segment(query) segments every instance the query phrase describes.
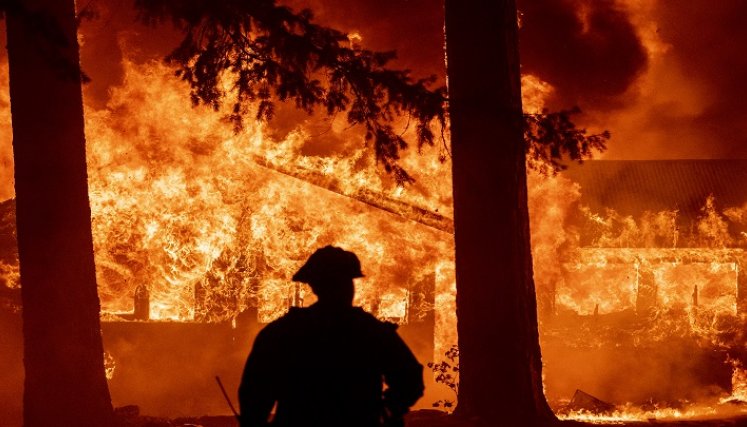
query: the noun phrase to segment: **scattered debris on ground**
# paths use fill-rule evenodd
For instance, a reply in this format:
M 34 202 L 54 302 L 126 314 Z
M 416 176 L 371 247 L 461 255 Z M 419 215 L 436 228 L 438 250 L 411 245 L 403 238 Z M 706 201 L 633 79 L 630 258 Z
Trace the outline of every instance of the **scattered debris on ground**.
M 238 427 L 238 423 L 234 416 L 209 416 L 171 419 L 143 416 L 139 414 L 139 408 L 133 405 L 117 408 L 116 412 L 122 427 Z M 406 427 L 482 427 L 473 421 L 465 420 L 438 410 L 431 410 L 427 409 L 410 412 L 406 417 Z M 747 427 L 747 416 L 716 420 L 650 421 L 604 423 L 622 426 L 639 427 L 654 425 L 658 427 Z M 600 425 L 575 421 L 559 421 L 556 425 L 547 427 L 592 427 Z M 582 402 L 595 402 L 592 400 L 586 400 L 586 396 L 579 396 Z M 601 402 L 606 403 L 586 393 L 580 392 Z
M 604 401 L 577 388 L 569 404 L 564 408 L 563 412 L 583 412 L 598 415 L 602 415 L 611 413 L 615 410 L 615 405 Z

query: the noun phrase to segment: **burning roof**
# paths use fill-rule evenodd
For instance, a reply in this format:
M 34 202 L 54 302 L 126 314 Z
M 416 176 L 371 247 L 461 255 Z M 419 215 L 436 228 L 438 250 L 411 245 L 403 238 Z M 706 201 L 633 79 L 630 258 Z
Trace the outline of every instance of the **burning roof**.
M 569 222 L 579 229 L 580 247 L 667 247 L 671 248 L 694 247 L 747 247 L 747 217 L 745 211 L 747 200 L 747 160 L 665 160 L 607 161 L 587 161 L 586 163 L 569 167 L 561 176 L 578 184 L 580 189 L 579 210 L 569 216 Z
M 640 216 L 645 211 L 654 212 L 677 209 L 683 217 L 694 219 L 699 216 L 704 202 L 709 196 L 713 196 L 720 206 L 741 206 L 747 199 L 747 159 L 699 159 L 697 160 L 591 160 L 579 165 L 572 165 L 562 174 L 581 186 L 582 194 L 580 202 L 596 211 L 613 209 L 622 215 Z

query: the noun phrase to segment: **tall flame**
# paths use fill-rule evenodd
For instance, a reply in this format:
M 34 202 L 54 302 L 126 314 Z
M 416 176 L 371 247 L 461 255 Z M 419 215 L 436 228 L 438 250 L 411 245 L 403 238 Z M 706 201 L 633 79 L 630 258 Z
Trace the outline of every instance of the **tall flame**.
M 303 129 L 293 130 L 282 141 L 269 138 L 262 124 L 251 124 L 237 135 L 219 112 L 190 106 L 181 83 L 172 78 L 170 69 L 158 63 L 138 65 L 126 61 L 124 85 L 114 89 L 106 109 L 87 112 L 91 199 L 99 283 L 103 310 L 109 313 L 130 311 L 136 287 L 143 284 L 150 288 L 151 318 L 178 320 L 222 320 L 234 317 L 250 304 L 260 304 L 260 315 L 265 322 L 284 312 L 295 290 L 289 279 L 314 248 L 333 243 L 358 253 L 367 273 L 359 289 L 358 302 L 385 318 L 404 318 L 409 285 L 433 273 L 438 265 L 451 259 L 452 236 L 395 212 L 376 209 L 357 200 L 363 191 L 373 191 L 407 206 L 426 204 L 440 207 L 446 198 L 395 187 L 360 165 L 368 154 L 362 149 L 351 156 L 305 156 L 300 153 L 310 139 Z M 432 159 L 414 156 L 405 159 L 409 168 L 448 176 L 448 170 Z M 443 178 L 444 188 L 448 189 L 448 178 Z
M 90 193 L 97 272 L 103 317 L 121 319 L 132 314 L 138 289 L 146 289 L 151 320 L 229 321 L 250 307 L 256 307 L 260 321 L 267 322 L 281 315 L 291 305 L 308 305 L 314 298 L 308 289 L 288 280 L 309 254 L 322 245 L 333 244 L 357 252 L 367 276 L 359 281 L 356 303 L 380 317 L 403 323 L 435 310 L 434 354 L 438 357 L 457 342 L 456 333 L 451 191 L 447 141 L 423 155 L 409 149 L 401 162 L 418 180 L 416 185 L 403 188 L 378 172 L 372 156 L 359 138 L 340 118 L 328 119 L 322 132 L 302 120 L 282 135 L 263 123 L 249 123 L 237 134 L 220 112 L 190 105 L 186 88 L 163 64 L 124 62 L 124 83 L 114 88 L 105 108 L 86 107 Z M 609 210 L 597 212 L 580 204 L 583 188 L 563 176 L 550 177 L 531 172 L 528 177 L 532 248 L 543 344 L 561 335 L 571 347 L 601 346 L 613 339 L 636 346 L 665 341 L 673 336 L 691 336 L 701 344 L 728 350 L 740 344 L 739 282 L 745 263 L 745 236 L 736 238 L 729 232 L 728 223 L 747 223 L 747 205 L 719 210 L 713 197 L 704 200 L 700 218 L 690 232 L 677 229 L 678 210 L 647 212 L 637 219 Z M 649 321 L 591 336 L 588 330 L 571 331 L 562 321 L 617 313 L 633 313 Z M 533 76 L 522 77 L 525 111 L 540 112 L 554 88 Z M 709 413 L 710 409 L 662 408 L 650 411 L 625 405 L 612 418 L 681 417 Z M 733 362 L 732 398 L 744 400 L 744 372 L 739 362 Z M 0 275 L 10 286 L 18 286 L 18 267 L 0 262 Z M 320 134 L 329 132 L 353 151 L 328 150 Z M 0 129 L 9 130 L 6 96 L 0 90 Z M 584 218 L 587 237 L 569 223 L 571 217 Z M 597 420 L 605 417 L 579 413 L 567 416 Z M 7 87 L 7 79 L 0 72 L 0 86 Z M 439 154 L 446 155 L 447 163 L 439 162 Z

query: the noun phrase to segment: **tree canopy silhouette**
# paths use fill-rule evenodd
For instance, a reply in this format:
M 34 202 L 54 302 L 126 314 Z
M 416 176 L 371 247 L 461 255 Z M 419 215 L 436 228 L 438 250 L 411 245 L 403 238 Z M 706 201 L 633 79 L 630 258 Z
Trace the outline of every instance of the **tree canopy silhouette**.
M 372 141 L 377 161 L 402 184 L 413 181 L 412 176 L 398 164 L 399 152 L 408 146 L 402 134 L 394 130 L 392 123 L 397 116 L 406 115 L 415 121 L 418 147 L 434 144 L 435 135 L 431 124 L 435 121 L 444 129 L 446 90 L 443 86 L 431 89 L 436 77 L 414 79 L 409 70 L 394 70 L 386 67 L 395 57 L 395 52 L 376 52 L 361 48 L 351 41 L 345 33 L 313 23 L 311 11 L 305 10 L 297 13 L 270 0 L 241 1 L 237 0 L 214 1 L 210 0 L 136 0 L 142 22 L 153 24 L 169 19 L 185 34 L 181 44 L 168 55 L 167 61 L 178 67 L 177 75 L 190 84 L 192 101 L 196 104 L 206 104 L 218 109 L 227 98 L 224 83 L 228 80 L 233 96 L 233 109 L 230 118 L 239 129 L 245 116 L 254 113 L 257 119 L 270 119 L 274 112 L 274 100 L 294 102 L 297 107 L 310 113 L 319 107 L 329 115 L 345 111 L 349 124 L 365 126 L 365 140 Z
M 562 161 L 568 160 L 580 162 L 591 157 L 594 152 L 603 152 L 606 148 L 606 143 L 612 135 L 606 130 L 598 134 L 587 134 L 587 130 L 578 128 L 571 120 L 571 116 L 582 113 L 579 107 L 575 107 L 571 109 L 551 112 L 546 109 L 539 113 L 524 114 L 524 139 L 527 145 L 527 154 L 531 166 L 543 173 L 555 173 L 566 168 Z
M 180 44 L 164 59 L 177 68 L 176 74 L 190 85 L 192 103 L 208 105 L 217 110 L 228 101 L 232 107 L 229 117 L 239 131 L 248 115 L 259 120 L 271 120 L 275 111 L 275 101 L 292 101 L 299 108 L 311 113 L 320 109 L 331 115 L 345 113 L 350 124 L 365 126 L 365 141 L 372 142 L 376 160 L 400 184 L 412 183 L 415 179 L 399 164 L 400 152 L 409 146 L 404 134 L 394 129 L 393 123 L 398 117 L 407 116 L 415 123 L 417 146 L 433 145 L 438 135 L 443 139 L 448 119 L 448 98 L 445 86 L 433 87 L 437 76 L 415 79 L 410 70 L 397 70 L 389 67 L 397 54 L 393 51 L 379 52 L 362 48 L 343 32 L 314 23 L 312 12 L 308 9 L 296 12 L 271 0 L 134 0 L 141 22 L 154 26 L 170 21 L 185 35 Z M 581 161 L 606 148 L 609 132 L 588 135 L 585 129 L 578 129 L 570 117 L 582 112 L 577 106 L 567 110 L 525 114 L 525 138 L 531 166 L 546 174 L 564 170 L 563 161 Z M 63 49 L 68 42 L 60 32 L 58 25 L 42 13 L 30 13 L 20 0 L 0 0 L 0 19 L 8 11 L 30 22 L 44 38 Z M 88 76 L 75 64 L 69 64 L 54 51 L 44 52 L 50 66 L 69 76 L 87 82 Z M 96 19 L 95 11 L 88 7 L 78 13 L 78 19 Z
M 396 56 L 395 52 L 378 52 L 361 48 L 343 32 L 313 23 L 312 11 L 295 12 L 270 0 L 243 1 L 239 0 L 136 0 L 140 21 L 150 25 L 157 25 L 169 20 L 184 34 L 183 40 L 165 59 L 177 67 L 176 74 L 190 85 L 192 103 L 209 105 L 218 110 L 229 98 L 232 105 L 231 120 L 239 130 L 245 117 L 252 115 L 259 120 L 269 120 L 273 117 L 275 100 L 294 102 L 297 107 L 311 113 L 320 108 L 330 115 L 345 112 L 350 125 L 364 125 L 366 141 L 373 143 L 376 160 L 401 184 L 413 182 L 413 177 L 399 163 L 400 151 L 409 147 L 402 133 L 395 131 L 392 124 L 397 117 L 406 115 L 415 122 L 418 149 L 435 142 L 434 124 L 440 127 L 441 138 L 447 125 L 447 92 L 445 86 L 432 87 L 437 80 L 436 76 L 414 79 L 410 70 L 395 70 L 387 67 Z M 590 157 L 594 150 L 603 151 L 609 132 L 588 136 L 586 130 L 576 128 L 570 117 L 581 112 L 577 107 L 569 110 L 525 115 L 525 135 L 530 155 L 542 172 L 556 172 L 563 169 L 562 160 L 578 161 Z

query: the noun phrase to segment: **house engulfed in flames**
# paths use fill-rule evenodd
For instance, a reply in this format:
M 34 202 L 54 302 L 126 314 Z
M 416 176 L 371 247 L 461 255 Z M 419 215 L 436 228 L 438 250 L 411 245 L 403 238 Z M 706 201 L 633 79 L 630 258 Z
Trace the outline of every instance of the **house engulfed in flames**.
M 562 212 L 562 230 L 557 233 L 554 247 L 557 261 L 546 257 L 551 267 L 535 263 L 548 396 L 563 400 L 579 387 L 615 402 L 635 402 L 638 409 L 653 401 L 661 411 L 628 410 L 618 414 L 618 418 L 639 419 L 661 416 L 700 416 L 714 413 L 720 402 L 744 401 L 745 325 L 747 309 L 747 160 L 669 160 L 665 161 L 591 161 L 571 167 L 556 179 L 566 187 L 578 186 Z M 534 243 L 543 244 L 542 238 L 533 234 Z
M 380 317 L 402 324 L 400 330 L 422 360 L 438 360 L 456 342 L 454 253 L 449 169 L 434 156 L 419 156 L 413 149 L 401 159 L 407 169 L 418 172 L 418 183 L 404 189 L 379 176 L 368 150 L 352 138 L 344 120 L 326 122 L 315 134 L 305 127 L 294 128 L 279 136 L 259 124 L 249 124 L 240 135 L 213 110 L 193 108 L 171 70 L 157 64 L 145 66 L 126 63 L 124 84 L 112 89 L 106 108 L 86 110 L 90 196 L 96 262 L 106 348 L 116 365 L 110 385 L 115 403 L 129 404 L 126 396 L 153 397 L 143 410 L 153 414 L 218 412 L 225 405 L 218 397 L 211 408 L 200 407 L 204 399 L 187 409 L 175 404 L 192 399 L 198 392 L 180 399 L 188 374 L 211 378 L 218 359 L 235 378 L 258 326 L 280 315 L 291 306 L 313 303 L 310 291 L 288 279 L 317 247 L 334 244 L 358 253 L 367 277 L 359 281 L 356 303 Z M 570 398 L 577 387 L 614 402 L 670 401 L 681 398 L 700 399 L 688 390 L 715 390 L 728 394 L 738 390 L 732 377 L 744 355 L 743 325 L 747 210 L 747 161 L 586 162 L 553 178 L 531 173 L 528 178 L 532 245 L 548 397 L 555 402 Z M 16 309 L 19 283 L 12 200 L 0 203 L 0 299 Z M 196 350 L 215 353 L 195 369 Z M 672 378 L 655 377 L 663 365 L 672 368 Z M 153 375 L 168 372 L 160 387 L 153 387 Z M 706 366 L 716 375 L 691 375 Z M 237 344 L 226 349 L 216 336 Z M 225 351 L 234 354 L 232 363 L 225 363 Z M 661 348 L 669 354 L 649 359 Z M 675 347 L 683 357 L 670 357 Z
M 718 389 L 727 394 L 735 391 L 734 372 L 742 372 L 747 281 L 747 209 L 747 160 L 681 160 L 677 161 L 589 161 L 551 178 L 530 174 L 533 249 L 548 397 L 559 402 L 569 397 L 574 386 L 588 389 L 616 402 L 698 400 L 702 389 Z M 434 359 L 456 341 L 454 315 L 453 229 L 448 217 L 372 192 L 348 193 L 343 184 L 327 175 L 255 160 L 252 169 L 259 194 L 278 203 L 244 207 L 243 225 L 232 225 L 240 234 L 222 242 L 226 245 L 200 263 L 199 250 L 188 251 L 169 240 L 195 229 L 186 227 L 178 216 L 155 225 L 146 218 L 139 221 L 143 231 L 138 235 L 131 227 L 120 227 L 113 216 L 106 222 L 94 215 L 94 227 L 114 227 L 98 234 L 119 236 L 126 245 L 99 246 L 97 256 L 106 330 L 122 330 L 132 320 L 189 324 L 210 323 L 239 325 L 268 323 L 290 307 L 312 304 L 314 296 L 303 286 L 287 279 L 314 246 L 351 238 L 349 245 L 361 252 L 370 282 L 360 284 L 358 303 L 382 318 L 402 324 L 401 332 L 410 342 L 418 342 L 421 359 Z M 363 230 L 336 229 L 336 215 L 362 219 Z M 272 196 L 282 192 L 308 200 L 303 207 Z M 12 201 L 1 204 L 4 223 L 12 220 Z M 4 259 L 6 283 L 18 279 L 8 260 Z M 277 219 L 288 234 L 273 236 L 270 228 Z M 651 372 L 666 368 L 677 372 L 664 380 Z M 115 203 L 97 200 L 103 194 L 92 192 L 93 207 Z M 645 379 L 630 381 L 621 372 Z M 169 228 L 160 238 L 158 228 Z M 324 216 L 331 205 L 335 212 Z
M 744 211 L 747 201 L 747 160 L 672 160 L 668 161 L 592 161 L 565 171 L 564 176 L 581 186 L 580 210 L 569 218 L 568 228 L 579 230 L 577 245 L 566 257 L 562 270 L 563 282 L 574 284 L 554 291 L 551 306 L 556 311 L 571 307 L 578 313 L 610 313 L 633 309 L 640 314 L 663 309 L 679 309 L 711 311 L 723 315 L 747 314 L 747 256 L 747 219 Z

